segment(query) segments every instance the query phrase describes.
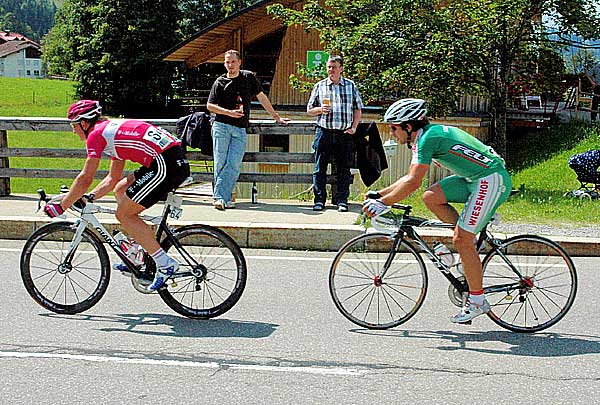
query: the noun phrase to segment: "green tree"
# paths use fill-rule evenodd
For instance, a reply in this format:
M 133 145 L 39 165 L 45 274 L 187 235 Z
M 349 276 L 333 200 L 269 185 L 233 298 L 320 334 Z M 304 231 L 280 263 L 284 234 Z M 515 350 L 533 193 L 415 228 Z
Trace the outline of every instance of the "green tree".
M 182 39 L 186 38 L 230 15 L 257 2 L 257 0 L 178 0 L 178 6 L 180 11 L 180 15 L 178 23 L 179 27 L 179 33 Z
M 178 21 L 178 32 L 181 40 L 193 35 L 199 31 L 222 19 L 225 15 L 222 0 L 179 0 L 179 7 L 180 15 Z
M 599 37 L 598 10 L 585 0 L 326 0 L 308 0 L 302 10 L 287 9 L 280 5 L 269 7 L 270 12 L 288 24 L 300 24 L 306 28 L 318 30 L 326 50 L 344 55 L 346 74 L 358 81 L 363 95 L 369 100 L 414 96 L 428 100 L 432 113 L 439 115 L 453 112 L 460 94 L 486 94 L 491 100 L 492 126 L 492 144 L 501 153 L 506 153 L 506 108 L 509 97 L 509 85 L 529 71 L 520 67 L 523 62 L 539 60 L 538 66 L 548 66 L 541 61 L 555 60 L 562 44 L 553 37 L 566 41 L 568 32 L 574 32 L 587 39 Z
M 53 75 L 71 77 L 78 44 L 83 40 L 82 33 L 83 27 L 87 26 L 86 17 L 90 17 L 85 11 L 85 2 L 76 0 L 66 0 L 63 5 L 57 12 L 55 16 L 55 23 L 51 30 L 42 40 L 42 58 L 46 66 L 47 73 Z
M 9 0 L 0 0 L 0 30 L 16 32 L 26 36 L 33 40 L 38 41 L 49 31 L 53 24 L 54 15 L 56 11 L 56 6 L 50 0 L 23 0 L 19 1 Z
M 100 99 L 108 113 L 134 116 L 160 114 L 171 91 L 172 66 L 161 61 L 160 55 L 175 44 L 178 12 L 176 3 L 169 0 L 100 0 L 91 5 L 87 0 L 65 0 L 62 11 L 57 15 L 57 22 L 45 42 L 46 58 L 52 72 L 68 72 L 70 77 L 78 82 L 76 90 L 79 97 Z
M 565 61 L 568 72 L 576 74 L 582 73 L 586 73 L 590 71 L 600 62 L 596 56 L 588 49 L 579 49 L 574 52 L 565 56 Z

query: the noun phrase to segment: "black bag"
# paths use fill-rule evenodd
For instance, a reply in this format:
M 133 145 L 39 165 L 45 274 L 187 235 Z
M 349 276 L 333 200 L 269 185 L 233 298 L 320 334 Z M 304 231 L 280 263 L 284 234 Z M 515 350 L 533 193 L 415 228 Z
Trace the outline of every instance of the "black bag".
M 188 147 L 200 150 L 203 155 L 213 156 L 213 148 L 211 131 L 213 118 L 209 114 L 202 112 L 193 112 L 195 113 L 179 118 L 176 122 L 176 134 L 181 140 L 185 152 Z

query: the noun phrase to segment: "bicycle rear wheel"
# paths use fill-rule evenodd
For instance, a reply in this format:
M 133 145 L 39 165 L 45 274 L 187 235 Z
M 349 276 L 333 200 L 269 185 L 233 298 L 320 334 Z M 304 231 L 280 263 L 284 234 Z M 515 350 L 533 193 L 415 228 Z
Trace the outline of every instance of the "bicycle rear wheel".
M 159 295 L 168 306 L 178 313 L 187 317 L 201 319 L 206 319 L 220 316 L 232 308 L 239 300 L 245 287 L 247 275 L 246 263 L 241 249 L 231 237 L 219 229 L 204 225 L 194 225 L 189 227 L 185 227 L 175 232 L 174 236 L 182 246 L 182 250 L 173 247 L 170 239 L 165 239 L 163 247 L 180 265 L 178 272 L 185 275 L 174 278 L 175 284 L 158 290 Z
M 34 232 L 26 242 L 21 255 L 21 276 L 27 291 L 36 302 L 43 307 L 56 313 L 67 314 L 74 314 L 82 312 L 94 306 L 102 297 L 106 291 L 110 280 L 110 268 L 108 254 L 99 239 L 88 229 L 84 230 L 81 241 L 77 247 L 74 255 L 69 262 L 65 259 L 76 231 L 76 226 L 69 222 L 54 222 L 43 226 Z
M 495 323 L 509 330 L 517 332 L 537 332 L 552 326 L 565 316 L 574 302 L 577 288 L 577 277 L 575 267 L 569 255 L 560 245 L 548 239 L 532 235 L 522 235 L 507 239 L 499 250 L 491 250 L 483 260 L 483 285 L 486 297 L 491 306 L 491 311 L 487 314 Z M 519 272 L 520 276 L 512 269 L 511 264 Z
M 388 235 L 381 233 L 368 233 L 351 239 L 339 250 L 330 268 L 329 281 L 330 294 L 338 310 L 353 323 L 369 329 L 385 329 L 397 326 L 407 321 L 418 311 L 424 300 L 427 291 L 428 281 L 425 264 L 416 250 L 405 241 L 401 241 L 401 246 L 383 279 L 381 277 L 384 265 L 390 254 L 392 243 Z

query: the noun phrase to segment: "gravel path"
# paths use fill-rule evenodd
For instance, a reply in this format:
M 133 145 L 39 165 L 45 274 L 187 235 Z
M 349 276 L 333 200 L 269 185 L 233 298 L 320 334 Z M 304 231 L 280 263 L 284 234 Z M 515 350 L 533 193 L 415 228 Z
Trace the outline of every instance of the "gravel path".
M 498 225 L 494 225 L 489 229 L 493 232 L 501 232 L 511 234 L 518 234 L 527 233 L 540 235 L 553 236 L 587 237 L 590 238 L 600 238 L 600 227 L 593 227 L 589 226 L 581 227 L 577 227 L 570 224 L 554 225 L 519 224 L 513 223 L 504 223 L 500 222 Z

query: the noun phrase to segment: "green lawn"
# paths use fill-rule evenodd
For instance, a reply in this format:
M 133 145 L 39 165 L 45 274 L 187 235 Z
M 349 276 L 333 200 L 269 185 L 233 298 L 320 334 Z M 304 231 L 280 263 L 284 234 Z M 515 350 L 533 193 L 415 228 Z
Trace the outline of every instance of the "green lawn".
M 74 82 L 57 80 L 11 78 L 0 78 L 0 116 L 9 117 L 65 117 L 69 106 L 74 102 Z M 8 136 L 9 147 L 48 147 L 82 149 L 86 147 L 79 137 L 70 132 L 32 131 L 9 131 Z M 10 158 L 10 167 L 71 169 L 78 170 L 82 168 L 84 159 L 16 158 Z M 54 193 L 60 185 L 65 184 L 69 185 L 73 179 L 61 179 L 13 178 L 11 182 L 11 192 L 16 193 L 34 193 L 37 188 L 44 188 L 50 193 Z M 101 169 L 108 169 L 109 160 L 101 162 Z
M 69 106 L 74 100 L 74 82 L 69 81 L 36 79 L 14 78 L 6 78 L 0 77 L 0 116 L 11 117 L 65 117 Z

